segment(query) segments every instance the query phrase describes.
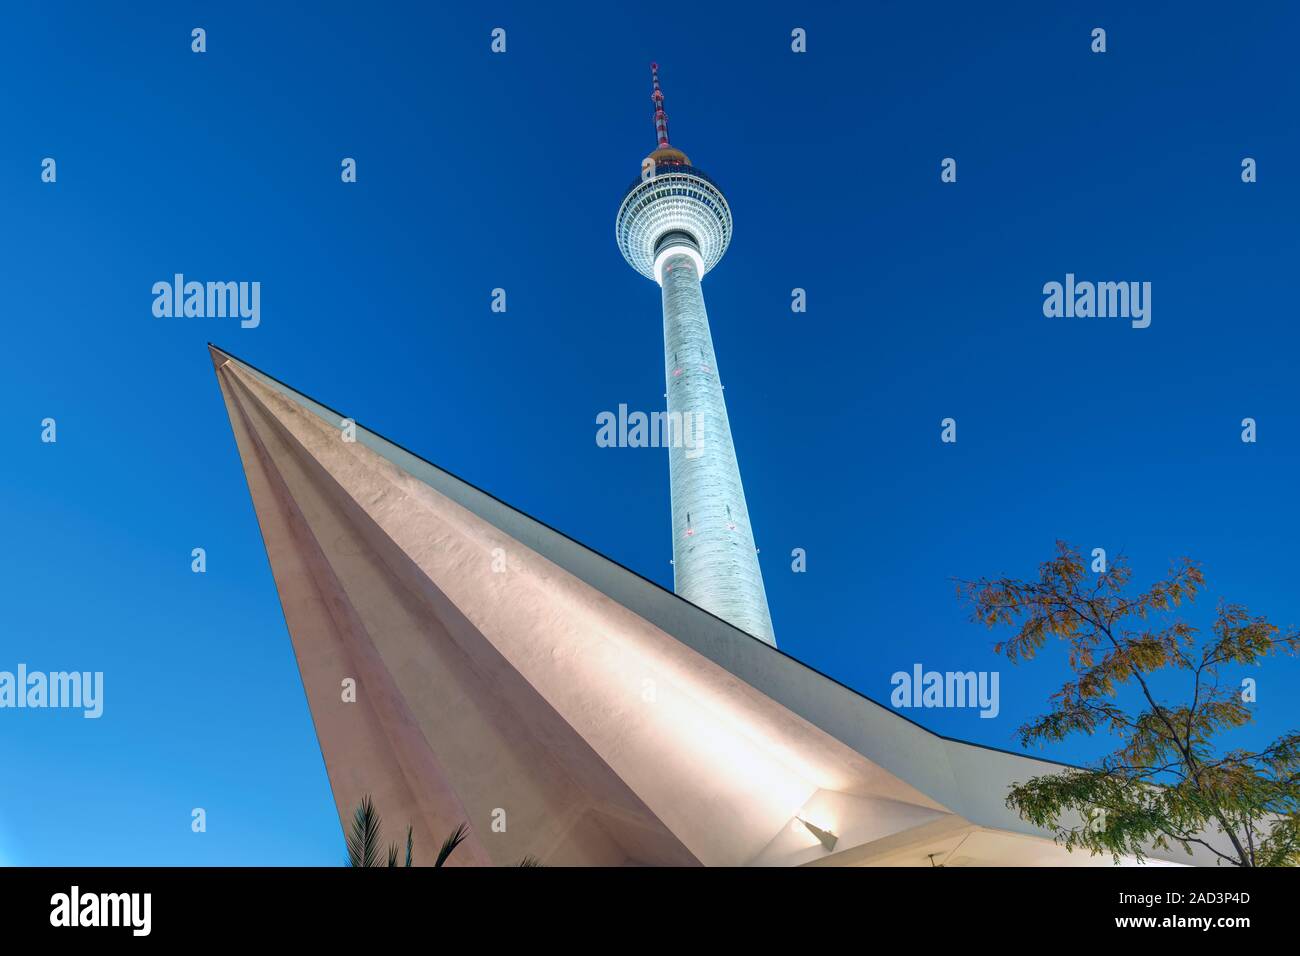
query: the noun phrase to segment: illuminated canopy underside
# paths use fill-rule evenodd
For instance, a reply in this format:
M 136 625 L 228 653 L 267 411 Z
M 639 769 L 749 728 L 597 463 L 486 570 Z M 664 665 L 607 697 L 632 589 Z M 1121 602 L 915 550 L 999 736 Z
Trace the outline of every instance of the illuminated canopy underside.
M 412 824 L 419 862 L 428 862 L 449 831 L 468 821 L 470 834 L 450 863 L 514 865 L 529 854 L 548 864 L 771 865 L 830 864 L 950 865 L 1109 864 L 1109 860 L 1066 854 L 1002 805 L 1009 784 L 1059 767 L 938 737 L 372 433 L 358 427 L 355 444 L 343 441 L 340 416 L 214 348 L 211 352 L 280 596 L 341 822 L 369 792 L 396 839 L 402 825 Z M 348 677 L 356 680 L 357 701 L 344 703 L 341 688 Z M 799 819 L 835 836 L 831 851 Z M 1180 850 L 1158 855 L 1186 863 Z

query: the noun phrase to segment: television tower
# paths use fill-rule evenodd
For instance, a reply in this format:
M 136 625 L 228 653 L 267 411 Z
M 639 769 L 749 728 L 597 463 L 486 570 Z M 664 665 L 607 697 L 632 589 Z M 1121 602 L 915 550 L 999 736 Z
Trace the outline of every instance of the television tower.
M 651 64 L 656 148 L 642 163 L 642 176 L 628 189 L 616 217 L 616 237 L 622 254 L 634 269 L 661 285 L 664 333 L 668 420 L 674 428 L 669 453 L 675 590 L 678 595 L 775 647 L 773 629 L 726 408 L 700 280 L 717 264 L 729 245 L 733 219 L 727 201 L 713 180 L 668 142 L 668 122 L 656 64 Z

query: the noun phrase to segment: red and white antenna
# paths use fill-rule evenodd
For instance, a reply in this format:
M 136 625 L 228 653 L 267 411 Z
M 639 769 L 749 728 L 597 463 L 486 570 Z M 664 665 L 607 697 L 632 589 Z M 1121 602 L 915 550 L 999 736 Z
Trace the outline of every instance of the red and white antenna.
M 663 107 L 664 96 L 660 88 L 658 74 L 658 63 L 651 63 L 653 88 L 652 97 L 655 107 L 654 117 L 658 144 L 660 149 L 669 147 L 668 132 L 668 118 Z

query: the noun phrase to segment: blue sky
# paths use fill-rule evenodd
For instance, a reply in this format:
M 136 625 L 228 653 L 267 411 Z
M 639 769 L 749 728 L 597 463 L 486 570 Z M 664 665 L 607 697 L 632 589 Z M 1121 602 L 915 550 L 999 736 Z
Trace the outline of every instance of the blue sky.
M 1064 676 L 1058 652 L 1033 665 L 1007 666 L 955 598 L 952 577 L 1032 572 L 1057 537 L 1130 555 L 1143 581 L 1184 553 L 1204 561 L 1211 589 L 1189 619 L 1204 625 L 1219 595 L 1287 623 L 1300 622 L 1294 582 L 1296 418 L 1297 80 L 1290 48 L 1300 17 L 1288 3 L 1205 8 L 1173 3 L 1080 5 L 712 4 L 678 17 L 634 7 L 358 5 L 44 5 L 6 9 L 0 43 L 5 148 L 0 151 L 0 277 L 9 359 L 1 384 L 6 538 L 0 668 L 104 670 L 105 715 L 0 710 L 0 861 L 33 864 L 338 864 L 344 846 L 246 484 L 204 345 L 209 340 L 652 579 L 671 587 L 667 468 L 662 450 L 597 448 L 598 411 L 662 407 L 659 291 L 622 261 L 613 239 L 613 214 L 653 140 L 647 63 L 660 62 L 673 141 L 722 185 L 734 209 L 735 241 L 704 289 L 781 649 L 881 701 L 897 669 L 1000 670 L 1001 716 L 985 721 L 968 709 L 909 713 L 935 731 L 1005 748 Z M 192 279 L 261 281 L 261 324 L 153 317 L 151 286 L 179 271 Z M 1041 286 L 1065 277 L 1152 282 L 1152 324 L 1043 317 Z M 1261 669 L 1254 743 L 1295 726 L 1300 667 L 1288 660 Z M 1045 754 L 1081 762 L 1099 750 L 1084 740 Z M 358 183 L 339 182 L 343 156 L 358 159 Z M 939 443 L 939 421 L 957 419 L 958 443 Z M 1108 53 L 1088 51 L 1094 26 L 1108 29 Z M 190 833 L 191 807 L 208 811 L 208 833 Z M 207 549 L 208 573 L 190 573 L 191 548 Z M 808 30 L 808 53 L 790 52 L 791 28 Z M 58 420 L 58 444 L 39 442 L 44 417 Z M 190 52 L 192 27 L 207 29 L 208 53 Z M 939 182 L 942 158 L 958 160 L 958 182 Z M 1245 156 L 1258 159 L 1259 182 L 1240 182 Z M 491 54 L 489 32 L 507 29 L 507 53 Z M 1258 420 L 1258 443 L 1239 441 L 1245 416 Z M 58 183 L 39 181 L 45 156 L 57 159 Z M 808 312 L 790 312 L 793 287 L 807 289 Z M 807 549 L 808 573 L 790 572 L 794 547 Z M 489 311 L 495 287 L 507 289 L 508 312 Z

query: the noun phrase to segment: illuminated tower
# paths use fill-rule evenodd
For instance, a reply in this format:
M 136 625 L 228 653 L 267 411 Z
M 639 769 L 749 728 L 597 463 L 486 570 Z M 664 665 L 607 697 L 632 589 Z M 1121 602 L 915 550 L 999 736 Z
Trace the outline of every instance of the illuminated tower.
M 669 145 L 667 117 L 655 63 L 651 65 L 657 147 L 643 162 L 641 178 L 629 188 L 616 217 L 616 239 L 625 258 L 633 268 L 662 287 L 668 421 L 673 432 L 669 451 L 675 590 L 680 596 L 774 646 L 775 640 L 701 288 L 701 279 L 719 262 L 731 239 L 732 218 L 728 203 L 717 185 L 681 151 Z

